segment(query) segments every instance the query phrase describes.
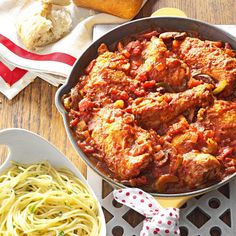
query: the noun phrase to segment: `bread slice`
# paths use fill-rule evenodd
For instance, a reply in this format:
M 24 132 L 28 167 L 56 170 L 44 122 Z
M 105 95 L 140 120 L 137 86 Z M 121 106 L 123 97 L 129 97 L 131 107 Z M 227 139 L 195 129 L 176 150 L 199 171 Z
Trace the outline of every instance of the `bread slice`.
M 140 9 L 143 2 L 143 0 L 73 0 L 76 5 L 82 7 L 90 8 L 96 10 L 104 12 L 118 16 L 122 18 L 130 19 L 134 17 L 138 12 Z

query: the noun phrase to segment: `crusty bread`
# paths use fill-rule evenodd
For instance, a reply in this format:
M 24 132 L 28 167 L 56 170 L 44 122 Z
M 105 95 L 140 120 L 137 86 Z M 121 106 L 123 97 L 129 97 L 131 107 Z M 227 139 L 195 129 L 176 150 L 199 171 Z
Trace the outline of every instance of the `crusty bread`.
M 65 6 L 70 5 L 71 1 L 69 0 L 42 0 L 42 2 L 56 5 Z
M 137 14 L 141 7 L 143 0 L 73 0 L 74 2 L 77 6 L 89 8 L 104 12 L 118 16 L 122 18 L 130 19 L 134 17 Z
M 46 4 L 36 1 L 35 3 L 29 6 L 23 11 L 18 20 L 16 25 L 18 34 L 26 48 L 30 50 L 34 50 L 38 48 L 59 40 L 61 38 L 69 32 L 72 26 L 72 21 L 70 13 L 63 7 L 51 5 L 52 4 Z

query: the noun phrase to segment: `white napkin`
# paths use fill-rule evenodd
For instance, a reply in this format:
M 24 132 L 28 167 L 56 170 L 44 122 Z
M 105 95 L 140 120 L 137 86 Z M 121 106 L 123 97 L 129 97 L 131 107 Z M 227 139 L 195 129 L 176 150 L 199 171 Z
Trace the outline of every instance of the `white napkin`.
M 92 41 L 92 32 L 94 24 L 120 24 L 128 20 L 102 13 L 98 14 L 95 11 L 77 7 L 72 4 L 66 8 L 71 12 L 73 23 L 73 29 L 69 34 L 57 42 L 49 45 L 37 52 L 30 52 L 24 50 L 24 46 L 17 35 L 15 26 L 18 15 L 27 4 L 34 4 L 34 0 L 0 0 L 0 61 L 9 68 L 18 67 L 29 71 L 22 80 L 23 82 L 16 83 L 11 86 L 7 85 L 2 76 L 3 69 L 0 65 L 0 91 L 10 99 L 11 99 L 27 85 L 26 81 L 30 83 L 36 76 L 38 76 L 43 79 L 56 86 L 64 82 L 66 77 L 68 76 L 75 61 Z M 55 61 L 55 52 L 57 58 Z M 64 61 L 66 56 L 67 60 Z

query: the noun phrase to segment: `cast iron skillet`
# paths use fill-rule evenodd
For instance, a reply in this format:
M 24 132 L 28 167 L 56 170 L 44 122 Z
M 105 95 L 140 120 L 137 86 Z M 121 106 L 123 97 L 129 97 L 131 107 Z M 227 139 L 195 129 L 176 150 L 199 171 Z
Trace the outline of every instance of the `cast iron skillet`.
M 108 46 L 132 34 L 136 34 L 149 29 L 156 29 L 161 28 L 167 31 L 174 31 L 197 32 L 201 38 L 211 40 L 227 42 L 236 50 L 236 38 L 224 31 L 210 24 L 193 19 L 176 17 L 151 17 L 140 19 L 126 23 L 110 31 L 90 45 L 77 60 L 66 82 L 56 93 L 56 104 L 57 108 L 62 115 L 67 133 L 72 144 L 77 152 L 83 159 L 86 163 L 91 168 L 104 179 L 117 188 L 125 188 L 125 186 L 116 182 L 103 174 L 93 165 L 76 143 L 68 123 L 67 114 L 66 110 L 65 110 L 61 101 L 63 95 L 67 93 L 77 84 L 79 76 L 83 73 L 84 69 L 93 59 L 97 57 L 97 49 L 101 43 L 105 43 Z M 189 199 L 193 197 L 210 191 L 218 188 L 233 179 L 236 175 L 236 173 L 218 183 L 206 188 L 190 192 L 175 194 L 169 194 L 151 193 L 165 207 L 179 207 Z

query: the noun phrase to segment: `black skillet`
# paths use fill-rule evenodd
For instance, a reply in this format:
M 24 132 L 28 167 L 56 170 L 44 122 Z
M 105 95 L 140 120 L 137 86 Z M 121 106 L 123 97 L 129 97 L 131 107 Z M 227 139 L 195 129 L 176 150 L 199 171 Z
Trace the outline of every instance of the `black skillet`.
M 148 17 L 129 22 L 115 28 L 91 44 L 76 61 L 71 72 L 64 85 L 57 91 L 55 100 L 57 108 L 62 115 L 67 134 L 73 146 L 79 155 L 85 162 L 92 169 L 104 179 L 118 189 L 127 187 L 104 175 L 101 171 L 97 169 L 89 159 L 78 146 L 74 138 L 67 119 L 67 112 L 64 108 L 62 102 L 62 96 L 67 93 L 77 84 L 79 76 L 83 73 L 84 69 L 93 59 L 97 57 L 97 49 L 102 42 L 109 46 L 120 40 L 129 36 L 130 35 L 142 32 L 148 29 L 153 30 L 162 28 L 166 31 L 184 31 L 190 33 L 198 33 L 201 38 L 210 40 L 228 42 L 235 51 L 236 49 L 236 38 L 223 30 L 213 25 L 193 19 L 176 17 Z M 163 207 L 179 207 L 192 197 L 203 194 L 216 189 L 233 179 L 236 175 L 235 173 L 220 182 L 203 189 L 179 194 L 171 194 L 151 193 Z

